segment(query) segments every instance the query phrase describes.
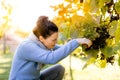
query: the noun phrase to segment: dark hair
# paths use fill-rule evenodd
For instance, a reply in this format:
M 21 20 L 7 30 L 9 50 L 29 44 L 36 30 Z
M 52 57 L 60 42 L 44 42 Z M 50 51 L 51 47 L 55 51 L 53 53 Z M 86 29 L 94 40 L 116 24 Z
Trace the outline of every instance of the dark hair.
M 56 23 L 55 25 L 52 21 L 48 20 L 48 17 L 46 16 L 40 16 L 37 21 L 36 24 L 35 29 L 34 27 L 33 32 L 39 39 L 39 36 L 43 36 L 45 38 L 49 37 L 51 35 L 55 32 L 58 32 L 58 26 L 57 28 Z

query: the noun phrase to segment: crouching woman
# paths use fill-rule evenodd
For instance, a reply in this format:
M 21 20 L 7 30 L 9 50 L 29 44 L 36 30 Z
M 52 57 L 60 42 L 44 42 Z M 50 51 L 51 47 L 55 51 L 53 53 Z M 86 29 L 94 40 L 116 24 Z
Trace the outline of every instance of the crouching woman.
M 63 66 L 58 64 L 55 64 L 66 57 L 73 51 L 81 44 L 86 44 L 89 48 L 92 44 L 92 43 L 89 39 L 83 38 L 79 38 L 71 40 L 67 43 L 60 47 L 61 46 L 56 45 L 58 36 L 58 27 L 53 22 L 48 19 L 48 17 L 44 16 L 40 16 L 37 21 L 36 24 L 37 25 L 33 28 L 33 32 L 28 36 L 28 38 L 23 41 L 18 47 L 14 55 L 13 60 L 9 77 L 9 80 L 62 80 L 62 79 L 64 75 L 65 70 Z M 54 65 L 43 70 L 40 69 L 46 64 L 54 64 Z

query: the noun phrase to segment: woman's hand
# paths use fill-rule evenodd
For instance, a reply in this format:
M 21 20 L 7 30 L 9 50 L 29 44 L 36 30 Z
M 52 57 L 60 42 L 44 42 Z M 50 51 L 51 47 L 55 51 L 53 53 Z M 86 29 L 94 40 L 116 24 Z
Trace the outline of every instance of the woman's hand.
M 77 38 L 79 39 L 75 39 L 79 42 L 78 43 L 83 45 L 87 45 L 87 49 L 88 48 L 92 45 L 92 41 L 86 38 Z

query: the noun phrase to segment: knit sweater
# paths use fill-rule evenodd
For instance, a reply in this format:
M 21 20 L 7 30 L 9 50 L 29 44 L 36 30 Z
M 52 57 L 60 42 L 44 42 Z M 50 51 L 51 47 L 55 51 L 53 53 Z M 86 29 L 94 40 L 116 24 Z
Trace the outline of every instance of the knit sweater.
M 42 64 L 54 64 L 58 62 L 64 58 L 66 57 L 79 46 L 79 43 L 74 39 L 70 41 L 61 47 L 58 47 L 57 45 L 52 49 L 50 50 L 45 47 L 38 39 L 33 33 L 31 35 L 20 44 L 16 50 L 16 51 L 14 55 L 11 68 L 9 78 L 9 80 L 39 80 L 40 74 L 40 69 L 42 68 Z

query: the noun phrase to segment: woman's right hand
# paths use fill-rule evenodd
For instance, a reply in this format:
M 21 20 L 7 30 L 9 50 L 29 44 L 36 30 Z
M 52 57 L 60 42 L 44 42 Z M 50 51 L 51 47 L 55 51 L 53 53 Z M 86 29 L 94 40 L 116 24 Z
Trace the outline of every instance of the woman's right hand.
M 86 38 L 80 38 L 76 39 L 78 43 L 83 45 L 87 45 L 87 49 L 88 48 L 92 45 L 92 41 Z

